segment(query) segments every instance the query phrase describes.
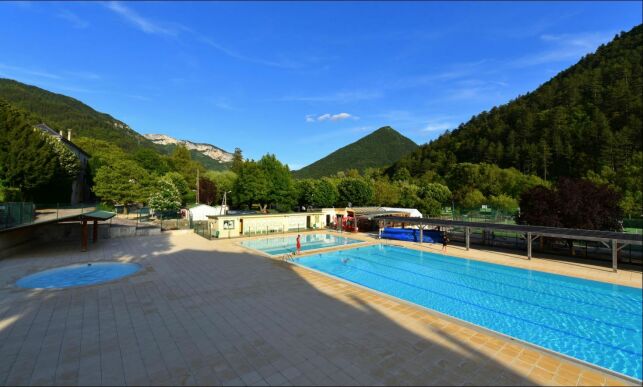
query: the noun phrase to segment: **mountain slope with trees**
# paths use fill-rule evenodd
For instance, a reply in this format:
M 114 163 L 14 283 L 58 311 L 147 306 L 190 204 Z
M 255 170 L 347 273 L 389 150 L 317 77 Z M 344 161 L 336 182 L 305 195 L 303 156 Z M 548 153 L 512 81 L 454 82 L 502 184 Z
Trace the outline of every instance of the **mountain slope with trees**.
M 323 158 L 299 170 L 293 172 L 296 178 L 318 178 L 332 175 L 338 172 L 350 169 L 364 170 L 370 167 L 385 167 L 393 163 L 406 154 L 416 149 L 418 145 L 389 126 L 379 129 L 353 143 L 343 147 Z
M 45 123 L 52 128 L 58 131 L 63 131 L 67 136 L 67 130 L 72 130 L 72 142 L 79 137 L 107 141 L 128 152 L 139 152 L 145 149 L 151 149 L 163 155 L 172 155 L 177 145 L 158 145 L 132 129 L 125 123 L 107 114 L 99 112 L 87 105 L 73 98 L 60 94 L 53 93 L 37 87 L 18 82 L 14 80 L 0 78 L 0 98 L 9 102 L 13 106 L 29 113 L 31 124 Z M 215 160 L 194 149 L 190 149 L 192 159 L 200 163 L 205 169 L 214 170 L 224 170 L 229 168 L 228 163 Z
M 15 106 L 31 113 L 43 120 L 50 127 L 58 131 L 72 130 L 72 136 L 78 136 L 92 138 L 111 142 L 126 150 L 133 150 L 143 147 L 153 148 L 153 144 L 126 124 L 107 114 L 98 112 L 87 105 L 73 98 L 60 94 L 53 93 L 43 89 L 8 79 L 0 79 L 0 97 L 6 100 Z
M 506 104 L 481 113 L 451 132 L 446 133 L 402 158 L 387 171 L 391 175 L 403 167 L 413 176 L 420 176 L 429 171 L 445 176 L 457 163 L 485 163 L 498 165 L 502 168 L 515 168 L 523 173 L 536 175 L 550 182 L 560 177 L 586 178 L 611 185 L 624 194 L 624 200 L 640 204 L 643 199 L 641 192 L 642 127 L 643 107 L 642 97 L 643 81 L 643 26 L 639 25 L 628 32 L 619 34 L 610 43 L 600 46 L 594 54 L 587 55 L 576 64 L 563 71 L 531 93 L 519 97 Z

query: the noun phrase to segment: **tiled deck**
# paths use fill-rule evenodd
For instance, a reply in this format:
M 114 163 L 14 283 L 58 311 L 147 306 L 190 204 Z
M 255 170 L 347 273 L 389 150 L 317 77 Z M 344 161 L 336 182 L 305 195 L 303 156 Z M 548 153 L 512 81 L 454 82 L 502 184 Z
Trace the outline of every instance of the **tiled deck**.
M 0 385 L 35 384 L 95 385 L 102 384 L 345 385 L 502 385 L 573 385 L 624 384 L 623 381 L 566 360 L 478 330 L 302 268 L 249 253 L 231 241 L 209 241 L 192 234 L 175 233 L 154 237 L 105 240 L 86 253 L 79 253 L 77 244 L 43 248 L 17 258 L 0 261 Z M 117 260 L 138 262 L 145 268 L 137 275 L 104 285 L 56 291 L 30 291 L 13 287 L 16 279 L 39 269 L 92 260 Z

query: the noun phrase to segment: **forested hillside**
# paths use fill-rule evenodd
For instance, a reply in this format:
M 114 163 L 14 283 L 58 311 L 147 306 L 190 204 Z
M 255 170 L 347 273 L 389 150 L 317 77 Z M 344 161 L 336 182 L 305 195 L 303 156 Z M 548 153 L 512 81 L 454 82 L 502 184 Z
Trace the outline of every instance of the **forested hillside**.
M 443 135 L 406 156 L 389 168 L 389 175 L 404 166 L 413 176 L 420 176 L 430 170 L 446 176 L 455 164 L 466 162 L 495 164 L 503 168 L 513 167 L 526 174 L 534 174 L 550 181 L 562 176 L 588 178 L 612 184 L 632 200 L 638 200 L 641 191 L 642 131 L 643 105 L 642 101 L 643 79 L 643 26 L 639 25 L 627 33 L 622 33 L 611 42 L 598 48 L 594 54 L 588 55 L 535 90 L 506 104 L 481 113 L 451 132 Z
M 99 112 L 87 105 L 73 98 L 12 80 L 0 78 L 0 97 L 29 114 L 31 124 L 44 123 L 58 131 L 72 130 L 73 140 L 81 137 L 106 141 L 128 152 L 137 152 L 143 149 L 152 149 L 164 155 L 171 155 L 176 147 L 170 146 L 157 145 L 132 129 L 126 124 L 107 114 Z M 211 170 L 224 170 L 229 168 L 228 164 L 219 162 L 210 158 L 195 150 L 190 150 L 191 157 L 205 168 Z
M 414 142 L 390 127 L 386 126 L 381 128 L 353 143 L 339 149 L 325 157 L 293 173 L 296 178 L 318 178 L 332 175 L 338 172 L 350 169 L 364 170 L 370 167 L 385 167 L 396 161 L 402 156 L 412 151 L 418 147 Z
M 8 101 L 15 106 L 33 114 L 52 128 L 58 131 L 71 129 L 73 136 L 87 137 L 111 142 L 126 150 L 132 150 L 142 147 L 152 148 L 153 144 L 124 123 L 107 114 L 98 112 L 85 104 L 73 98 L 63 95 L 50 92 L 34 86 L 28 85 L 9 79 L 0 79 L 0 97 Z

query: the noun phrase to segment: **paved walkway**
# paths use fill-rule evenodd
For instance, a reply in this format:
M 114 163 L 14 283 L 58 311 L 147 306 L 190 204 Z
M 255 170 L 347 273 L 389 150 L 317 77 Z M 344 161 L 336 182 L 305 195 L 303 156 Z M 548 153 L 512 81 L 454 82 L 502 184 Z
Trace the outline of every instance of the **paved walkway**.
M 104 240 L 84 254 L 77 251 L 76 244 L 42 248 L 16 258 L 0 261 L 0 384 L 15 385 L 37 384 L 78 385 L 150 384 L 299 385 L 577 385 L 624 384 L 610 376 L 496 336 L 470 328 L 419 309 L 293 265 L 249 253 L 231 241 L 209 241 L 194 234 L 177 232 L 155 237 Z M 50 267 L 97 260 L 138 261 L 144 269 L 134 276 L 104 285 L 55 291 L 33 291 L 13 287 L 20 276 Z

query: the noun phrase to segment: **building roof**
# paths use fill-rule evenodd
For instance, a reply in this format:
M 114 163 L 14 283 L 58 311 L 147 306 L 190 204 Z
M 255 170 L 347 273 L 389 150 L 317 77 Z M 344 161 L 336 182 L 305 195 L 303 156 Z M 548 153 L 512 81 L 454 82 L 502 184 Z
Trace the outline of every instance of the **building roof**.
M 208 218 L 239 217 L 267 217 L 290 216 L 295 216 L 318 215 L 323 215 L 323 212 L 292 212 L 290 213 L 270 213 L 266 214 L 264 213 L 242 214 L 233 214 L 229 213 L 225 215 L 207 215 Z
M 69 147 L 71 147 L 82 153 L 89 158 L 91 155 L 86 152 L 81 148 L 72 142 L 68 140 L 53 129 L 47 126 L 47 125 L 43 123 L 41 124 L 35 125 L 35 127 L 41 130 L 45 133 L 47 134 L 58 138 Z
M 461 221 L 430 218 L 397 217 L 391 216 L 383 216 L 377 218 L 377 220 L 399 222 L 403 222 L 407 224 L 413 224 L 433 226 L 456 227 L 468 227 L 485 229 L 509 231 L 521 233 L 530 233 L 541 236 L 549 237 L 580 240 L 601 241 L 607 242 L 612 240 L 641 245 L 643 244 L 643 236 L 639 234 L 609 231 L 576 229 L 527 225 L 505 224 L 478 222 Z

